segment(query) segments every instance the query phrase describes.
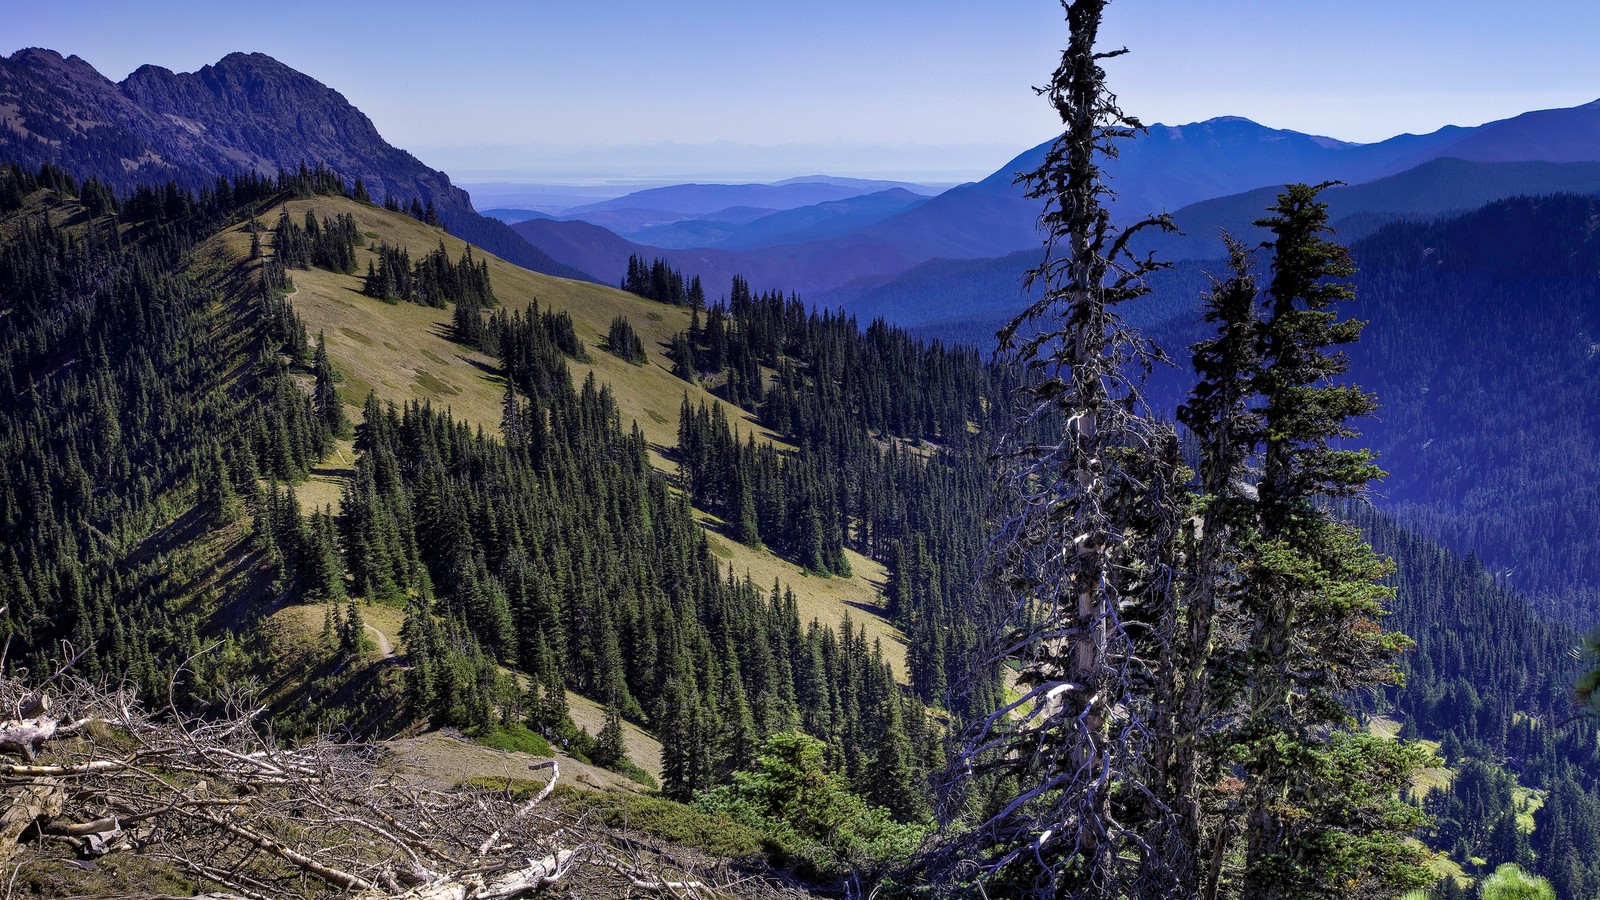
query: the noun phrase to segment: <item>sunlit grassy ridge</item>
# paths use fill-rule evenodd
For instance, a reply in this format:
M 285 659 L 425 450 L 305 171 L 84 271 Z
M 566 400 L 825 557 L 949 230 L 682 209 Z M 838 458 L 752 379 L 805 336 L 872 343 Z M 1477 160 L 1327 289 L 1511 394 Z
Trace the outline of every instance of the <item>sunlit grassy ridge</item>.
M 415 261 L 442 243 L 453 260 L 467 252 L 468 244 L 405 215 L 334 196 L 291 201 L 263 213 L 258 219 L 268 230 L 276 224 L 281 207 L 299 224 L 309 211 L 319 219 L 350 213 L 362 238 L 355 254 L 357 275 L 345 275 L 318 269 L 290 269 L 295 288 L 290 301 L 313 341 L 322 333 L 333 365 L 344 379 L 339 389 L 353 419 L 359 420 L 360 406 L 370 390 L 387 403 L 427 402 L 493 434 L 498 432 L 505 386 L 496 360 L 451 340 L 451 311 L 406 303 L 388 304 L 360 294 L 364 273 L 379 244 L 405 248 Z M 749 413 L 671 375 L 666 350 L 671 337 L 689 327 L 689 310 L 650 301 L 613 288 L 538 274 L 472 247 L 473 258 L 486 261 L 496 297 L 504 308 L 523 311 L 533 304 L 568 313 L 589 352 L 589 362 L 567 361 L 576 385 L 593 373 L 599 384 L 611 386 L 625 428 L 636 421 L 651 444 L 651 462 L 664 473 L 677 473 L 671 454 L 676 442 L 680 407 L 687 393 L 692 403 L 719 404 L 742 431 L 786 447 L 778 436 L 759 425 Z M 768 552 L 746 547 L 718 533 L 720 522 L 703 515 L 717 556 L 738 576 L 747 574 L 764 589 L 777 579 L 794 590 L 803 617 L 836 627 L 847 614 L 881 646 L 900 678 L 906 673 L 904 636 L 876 610 L 876 598 L 886 574 L 882 566 L 851 552 L 852 578 L 818 577 Z M 305 510 L 335 505 L 354 458 L 350 444 L 341 441 L 298 491 Z M 644 342 L 650 360 L 638 367 L 601 349 L 612 319 L 625 315 Z M 215 249 L 237 260 L 248 259 L 251 235 L 243 223 L 222 233 Z
M 420 399 L 451 408 L 456 417 L 497 431 L 504 388 L 495 360 L 451 341 L 450 311 L 409 304 L 389 304 L 361 295 L 362 276 L 299 269 L 290 271 L 296 287 L 291 300 L 314 340 L 318 332 L 325 334 L 330 355 L 346 380 L 341 391 L 347 403 L 358 407 L 370 388 L 383 400 L 402 403 Z M 577 384 L 593 372 L 600 383 L 612 385 L 623 421 L 636 420 L 657 451 L 657 464 L 666 462 L 658 450 L 675 445 L 679 408 L 686 390 L 697 400 L 724 403 L 676 378 L 667 369 L 666 346 L 671 336 L 688 328 L 689 310 L 648 301 L 616 289 L 539 274 L 508 263 L 474 248 L 474 257 L 487 262 L 495 294 L 506 309 L 523 310 L 536 300 L 542 308 L 565 311 L 572 317 L 578 336 L 591 350 L 589 363 L 568 361 Z M 368 248 L 383 243 L 407 249 L 414 260 L 443 244 L 453 260 L 466 252 L 468 244 L 404 215 L 333 196 L 284 203 L 293 221 L 301 222 L 308 210 L 319 218 L 348 213 L 354 216 L 363 241 L 355 253 L 358 274 L 376 257 Z M 634 366 L 599 349 L 610 323 L 619 314 L 626 316 L 645 342 L 650 359 L 646 366 Z M 745 430 L 769 440 L 776 438 L 744 412 L 724 402 L 725 410 Z M 242 224 L 225 233 L 230 251 L 247 256 L 250 236 Z M 259 218 L 269 228 L 277 222 L 278 207 Z

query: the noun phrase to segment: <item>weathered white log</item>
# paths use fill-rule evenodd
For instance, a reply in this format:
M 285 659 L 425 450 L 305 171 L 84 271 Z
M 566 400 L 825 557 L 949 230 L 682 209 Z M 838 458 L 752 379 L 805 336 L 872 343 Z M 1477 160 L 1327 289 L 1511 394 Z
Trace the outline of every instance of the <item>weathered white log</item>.
M 362 894 L 357 900 L 405 900 L 467 900 L 469 887 L 457 881 L 447 880 L 414 888 L 401 895 L 377 894 Z
M 48 779 L 0 791 L 0 804 L 5 804 L 0 810 L 0 863 L 14 855 L 17 840 L 26 829 L 42 818 L 47 819 L 61 813 L 64 797 L 64 791 L 56 780 Z
M 139 755 L 135 754 L 121 759 L 98 759 L 76 764 L 64 765 L 39 765 L 17 764 L 0 762 L 0 776 L 36 778 L 66 777 L 92 774 L 127 768 L 139 759 Z
M 553 774 L 538 794 L 527 801 L 518 808 L 512 818 L 512 823 L 524 818 L 550 795 L 560 775 L 558 759 L 553 758 L 546 761 L 530 765 L 528 769 L 536 771 L 545 768 L 550 768 Z M 478 856 L 482 858 L 488 855 L 502 834 L 502 829 L 495 829 L 482 843 L 478 849 Z
M 567 874 L 577 855 L 573 850 L 563 850 L 538 860 L 529 860 L 527 865 L 502 874 L 487 883 L 482 875 L 448 876 L 413 888 L 397 895 L 374 888 L 358 895 L 358 900 L 512 900 L 530 895 L 557 881 Z
M 474 900 L 510 900 L 537 890 L 560 879 L 567 871 L 575 855 L 572 850 L 563 850 L 555 854 L 536 861 L 530 860 L 528 865 L 498 878 L 469 896 Z
M 0 752 L 21 753 L 25 759 L 30 761 L 34 759 L 44 743 L 54 737 L 60 725 L 55 719 L 43 716 L 17 719 L 0 722 Z

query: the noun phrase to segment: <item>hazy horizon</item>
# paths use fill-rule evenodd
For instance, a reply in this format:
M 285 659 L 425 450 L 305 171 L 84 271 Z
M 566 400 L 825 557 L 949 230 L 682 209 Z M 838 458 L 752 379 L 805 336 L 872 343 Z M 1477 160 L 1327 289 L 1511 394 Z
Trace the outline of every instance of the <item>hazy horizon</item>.
M 245 23 L 197 0 L 135 5 L 103 0 L 22 4 L 8 13 L 4 53 L 34 45 L 80 56 L 115 81 L 145 63 L 191 72 L 237 50 L 264 52 L 336 89 L 371 117 L 386 139 L 467 183 L 491 179 L 587 183 L 621 180 L 770 180 L 813 173 L 947 183 L 979 179 L 1056 132 L 1054 115 L 1030 88 L 1049 77 L 1067 33 L 1058 4 L 1049 0 L 862 4 L 828 0 L 799 7 L 717 1 L 667 5 L 621 0 L 582 5 L 490 2 L 452 11 L 410 0 L 330 5 L 289 0 Z M 1587 44 L 1600 29 L 1600 4 L 1529 0 L 1508 16 L 1502 4 L 1453 0 L 1349 0 L 1336 6 L 1231 0 L 1206 4 L 1202 15 L 1183 0 L 1144 0 L 1111 7 L 1102 34 L 1104 45 L 1132 51 L 1105 64 L 1127 110 L 1147 122 L 1179 124 L 1234 114 L 1274 127 L 1362 142 L 1503 118 L 1532 109 L 1579 105 L 1600 96 L 1600 59 Z
M 457 147 L 448 145 L 421 145 L 407 149 L 463 184 L 497 182 L 591 186 L 625 186 L 631 189 L 682 183 L 765 183 L 818 175 L 869 180 L 906 182 L 944 188 L 986 177 L 1027 147 L 992 144 L 949 146 L 911 145 L 868 145 L 850 142 L 762 145 L 726 141 L 700 144 L 672 142 L 612 145 L 541 144 L 520 146 Z M 899 165 L 884 164 L 883 159 L 897 160 Z

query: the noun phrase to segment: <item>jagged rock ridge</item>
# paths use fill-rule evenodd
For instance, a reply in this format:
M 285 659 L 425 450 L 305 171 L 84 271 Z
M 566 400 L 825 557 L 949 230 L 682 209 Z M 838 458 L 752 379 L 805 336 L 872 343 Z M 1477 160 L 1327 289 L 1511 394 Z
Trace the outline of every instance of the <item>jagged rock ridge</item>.
M 502 224 L 477 215 L 466 192 L 451 183 L 450 177 L 384 140 L 370 119 L 336 90 L 261 53 L 234 53 L 193 73 L 179 73 L 147 64 L 116 84 L 77 56 L 64 57 L 52 50 L 29 48 L 0 59 L 0 158 L 32 167 L 50 161 L 82 177 L 95 176 L 121 190 L 173 180 L 192 187 L 210 186 L 217 176 L 252 170 L 269 174 L 304 163 L 322 163 L 352 181 L 360 177 L 373 197 L 431 202 L 450 231 L 509 260 L 538 271 L 569 277 L 587 277 L 528 245 Z

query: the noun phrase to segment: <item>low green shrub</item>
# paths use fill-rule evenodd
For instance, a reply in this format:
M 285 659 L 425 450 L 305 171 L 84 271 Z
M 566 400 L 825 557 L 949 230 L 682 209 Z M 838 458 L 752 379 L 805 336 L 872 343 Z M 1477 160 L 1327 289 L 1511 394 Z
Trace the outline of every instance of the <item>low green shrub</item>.
M 856 872 L 882 871 L 915 853 L 928 833 L 924 825 L 896 822 L 886 809 L 871 805 L 851 791 L 840 776 L 825 769 L 825 746 L 813 737 L 797 732 L 780 732 L 770 737 L 763 746 L 751 770 L 734 773 L 734 784 L 716 788 L 699 796 L 696 806 L 707 814 L 724 816 L 760 832 L 771 861 L 807 878 L 828 881 Z
M 521 752 L 539 756 L 550 756 L 554 753 L 547 740 L 521 723 L 499 724 L 491 730 L 474 733 L 469 735 L 474 741 L 484 746 L 507 752 Z
M 734 859 L 760 856 L 765 848 L 761 832 L 721 815 L 711 814 L 691 806 L 656 796 L 633 794 L 588 792 L 558 787 L 557 794 L 576 811 L 589 813 L 596 821 L 608 827 L 634 829 L 674 843 L 697 848 L 713 855 Z

